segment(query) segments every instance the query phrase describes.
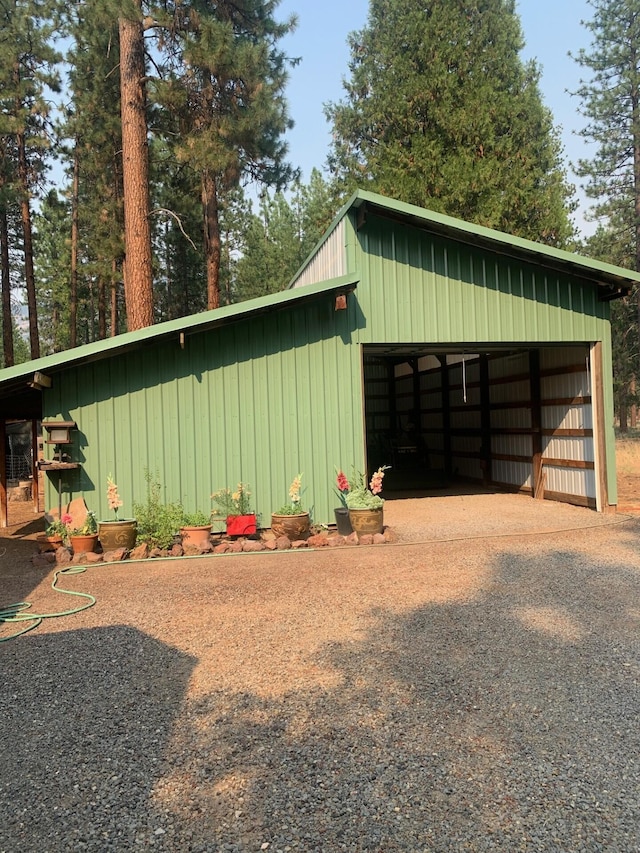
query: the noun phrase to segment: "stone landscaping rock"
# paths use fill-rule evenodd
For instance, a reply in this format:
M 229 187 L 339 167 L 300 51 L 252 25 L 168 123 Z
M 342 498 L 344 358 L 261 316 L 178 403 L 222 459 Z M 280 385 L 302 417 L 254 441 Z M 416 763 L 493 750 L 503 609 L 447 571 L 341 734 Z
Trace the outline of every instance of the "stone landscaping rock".
M 203 554 L 203 550 L 199 547 L 195 545 L 191 544 L 184 544 L 183 547 L 183 552 L 184 556 L 200 556 Z
M 116 562 L 121 561 L 125 559 L 128 553 L 126 548 L 119 548 L 109 551 L 105 552 L 103 555 L 103 562 Z
M 67 565 L 71 563 L 72 559 L 70 551 L 65 547 L 61 547 L 56 550 L 55 555 L 55 560 L 58 565 Z
M 321 534 L 315 534 L 311 536 L 307 539 L 307 543 L 309 547 L 326 547 L 329 543 L 327 534 L 323 533 Z
M 171 557 L 179 557 L 183 556 L 184 552 L 181 544 L 176 543 L 172 547 L 169 552 Z
M 95 552 L 87 552 L 84 556 L 84 562 L 88 564 L 94 564 L 98 563 L 103 562 L 103 555 L 99 553 Z
M 130 559 L 135 560 L 143 560 L 148 558 L 149 554 L 149 547 L 147 543 L 143 543 L 131 549 L 130 555 Z
M 71 560 L 72 565 L 86 565 L 92 563 L 97 563 L 102 562 L 102 555 L 95 552 L 80 552 L 73 555 L 72 562 Z
M 158 558 L 167 557 L 170 555 L 168 550 L 157 547 L 155 547 L 150 550 L 149 555 L 150 558 Z
M 363 545 L 369 545 L 373 544 L 373 534 L 361 534 L 359 538 L 358 544 Z
M 244 541 L 242 550 L 245 552 L 259 552 L 264 550 L 265 546 L 262 542 L 248 539 Z
M 221 542 L 220 544 L 216 545 L 213 549 L 214 554 L 224 554 L 228 552 L 230 543 L 228 542 Z
M 291 548 L 294 549 L 298 549 L 307 548 L 308 546 L 308 540 L 296 540 L 291 542 Z
M 264 539 L 264 544 L 265 550 L 272 551 L 277 550 L 277 544 L 274 538 Z
M 287 550 L 291 549 L 291 543 L 287 536 L 281 536 L 276 538 L 275 542 L 277 550 Z

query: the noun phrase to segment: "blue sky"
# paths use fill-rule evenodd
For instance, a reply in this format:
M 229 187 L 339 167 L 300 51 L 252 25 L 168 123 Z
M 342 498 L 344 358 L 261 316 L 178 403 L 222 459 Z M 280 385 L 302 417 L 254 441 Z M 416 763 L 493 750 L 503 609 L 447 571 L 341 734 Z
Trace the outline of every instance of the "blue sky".
M 290 161 L 302 169 L 304 180 L 308 180 L 312 167 L 324 167 L 330 143 L 330 129 L 324 118 L 323 104 L 340 100 L 343 96 L 342 79 L 348 76 L 349 53 L 347 43 L 348 32 L 362 28 L 368 19 L 369 0 L 325 0 L 321 4 L 310 0 L 282 0 L 275 15 L 281 20 L 295 14 L 298 18 L 297 30 L 280 43 L 289 56 L 300 56 L 302 61 L 290 74 L 287 96 L 295 127 L 288 136 Z M 585 123 L 579 112 L 579 100 L 567 92 L 575 89 L 585 70 L 566 54 L 590 46 L 590 32 L 580 22 L 592 18 L 593 10 L 586 0 L 520 0 L 517 7 L 526 43 L 523 59 L 535 58 L 542 68 L 541 89 L 543 100 L 552 112 L 555 124 L 560 127 L 567 162 L 574 161 L 590 155 L 583 139 L 575 134 Z M 576 222 L 584 233 L 591 232 L 592 226 L 584 223 L 584 196 L 580 194 L 581 209 L 576 215 Z M 579 188 L 579 182 L 569 168 L 569 177 Z

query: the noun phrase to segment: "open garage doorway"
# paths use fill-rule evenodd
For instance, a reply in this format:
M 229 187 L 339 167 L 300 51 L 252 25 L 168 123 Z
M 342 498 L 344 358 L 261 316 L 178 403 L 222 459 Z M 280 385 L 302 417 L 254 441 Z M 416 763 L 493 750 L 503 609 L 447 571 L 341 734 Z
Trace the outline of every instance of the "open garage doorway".
M 503 346 L 467 345 L 456 347 L 368 346 L 363 349 L 365 412 L 368 469 L 373 470 L 381 464 L 391 464 L 385 483 L 387 493 L 426 492 L 435 489 L 471 488 L 513 491 L 594 508 L 607 505 L 604 471 L 607 459 L 602 445 L 599 451 L 594 402 L 594 365 L 598 353 L 592 345 Z

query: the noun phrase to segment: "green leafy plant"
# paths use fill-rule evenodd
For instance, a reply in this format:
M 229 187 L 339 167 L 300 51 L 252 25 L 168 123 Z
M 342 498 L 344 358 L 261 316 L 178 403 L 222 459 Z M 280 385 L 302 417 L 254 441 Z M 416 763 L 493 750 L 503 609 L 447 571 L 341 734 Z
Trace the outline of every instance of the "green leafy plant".
M 211 524 L 211 517 L 207 515 L 201 510 L 197 510 L 193 512 L 183 512 L 182 522 L 181 527 L 189 527 L 206 526 Z
M 224 488 L 212 493 L 211 498 L 218 506 L 212 510 L 212 515 L 217 518 L 240 515 L 246 515 L 253 514 L 251 506 L 251 492 L 248 484 L 239 482 L 234 492 L 228 488 Z
M 151 547 L 166 549 L 171 546 L 183 522 L 184 512 L 180 503 L 173 503 L 165 504 L 161 499 L 161 485 L 146 469 L 145 478 L 147 484 L 146 499 L 145 503 L 134 503 L 134 511 L 137 521 L 137 542 L 147 544 Z
M 55 519 L 47 525 L 45 532 L 48 537 L 60 537 L 64 540 L 66 540 L 69 533 L 69 529 L 68 525 L 72 522 L 72 518 L 69 514 L 65 513 L 59 519 Z
M 374 472 L 368 485 L 367 484 L 366 478 L 363 474 L 354 472 L 350 491 L 345 496 L 346 505 L 350 509 L 378 509 L 383 506 L 384 500 L 380 495 L 384 473 L 390 466 L 381 466 Z
M 82 525 L 74 528 L 69 531 L 69 536 L 85 536 L 97 534 L 97 521 L 93 511 L 88 511 L 85 520 Z
M 289 488 L 289 502 L 280 507 L 275 513 L 277 515 L 297 515 L 306 512 L 303 507 L 301 499 L 301 485 L 302 473 L 299 473 L 293 480 Z

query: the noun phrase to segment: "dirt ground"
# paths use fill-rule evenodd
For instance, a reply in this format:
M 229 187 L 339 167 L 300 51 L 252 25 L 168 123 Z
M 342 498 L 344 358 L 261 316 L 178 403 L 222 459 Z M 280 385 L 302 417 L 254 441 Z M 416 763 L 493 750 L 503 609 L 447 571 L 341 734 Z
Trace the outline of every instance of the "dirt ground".
M 530 498 L 516 495 L 494 495 L 492 499 L 501 501 L 498 516 L 493 509 L 493 504 L 481 500 L 482 495 L 473 497 L 473 492 L 462 489 L 459 494 L 436 491 L 423 500 L 388 500 L 385 511 L 385 522 L 396 530 L 400 542 L 455 538 L 475 535 L 469 525 L 469 513 L 479 516 L 474 523 L 483 532 L 498 533 L 503 529 L 507 534 L 545 526 L 547 518 L 554 529 L 561 529 L 566 520 L 568 527 L 580 526 L 581 522 L 574 522 L 574 516 L 595 518 L 590 511 L 551 502 L 536 503 L 534 516 L 530 514 Z M 0 541 L 4 554 L 0 564 L 0 589 L 5 588 L 7 568 L 12 575 L 17 563 L 27 568 L 36 549 L 36 538 L 45 530 L 42 515 L 34 515 L 31 503 L 13 502 L 9 506 L 9 527 L 0 530 Z M 618 474 L 618 514 L 640 514 L 640 474 Z M 433 517 L 448 519 L 434 524 Z M 0 600 L 6 600 L 4 593 Z
M 618 474 L 618 511 L 623 512 L 640 513 L 640 475 L 632 474 Z
M 462 492 L 387 501 L 384 519 L 396 536 L 396 544 L 104 564 L 61 580 L 62 587 L 94 594 L 96 605 L 74 615 L 47 620 L 24 637 L 1 645 L 0 740 L 13 746 L 0 755 L 0 850 L 104 850 L 295 851 L 479 851 L 640 850 L 638 810 L 637 639 L 640 622 L 640 515 L 605 516 L 586 509 L 515 495 Z M 71 605 L 50 589 L 52 569 L 38 569 L 29 561 L 41 523 L 28 516 L 7 529 L 0 566 L 0 603 L 29 600 L 42 613 Z

